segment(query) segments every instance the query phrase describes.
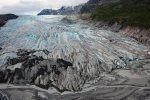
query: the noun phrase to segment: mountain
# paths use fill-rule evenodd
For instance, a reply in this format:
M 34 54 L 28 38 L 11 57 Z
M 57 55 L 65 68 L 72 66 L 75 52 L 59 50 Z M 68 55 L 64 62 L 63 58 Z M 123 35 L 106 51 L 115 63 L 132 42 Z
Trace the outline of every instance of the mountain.
M 37 14 L 40 15 L 51 15 L 49 14 L 53 15 L 57 15 L 57 11 L 55 10 L 49 9 L 45 9 L 43 10 L 39 13 Z
M 60 15 L 71 14 L 73 12 L 73 8 L 71 7 L 61 7 L 61 8 L 57 10 L 50 9 L 46 9 L 42 10 L 39 14 L 38 12 L 38 15 Z
M 19 17 L 13 14 L 1 14 L 0 17 L 0 27 L 1 27 L 6 24 L 7 21 L 9 20 L 18 18 Z
M 79 13 L 81 8 L 82 8 L 82 5 L 77 5 L 79 6 L 71 7 L 66 7 L 64 6 L 57 10 L 49 9 L 45 9 L 43 10 L 39 13 L 36 15 L 67 15 L 72 14 Z

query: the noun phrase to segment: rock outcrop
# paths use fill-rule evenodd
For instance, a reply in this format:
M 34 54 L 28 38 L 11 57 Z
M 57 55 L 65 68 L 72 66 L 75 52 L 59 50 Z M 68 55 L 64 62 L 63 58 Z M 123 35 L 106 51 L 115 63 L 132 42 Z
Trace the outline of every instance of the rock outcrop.
M 13 14 L 3 14 L 1 15 L 0 16 L 0 27 L 1 27 L 6 24 L 7 21 L 9 20 L 18 18 L 19 17 Z

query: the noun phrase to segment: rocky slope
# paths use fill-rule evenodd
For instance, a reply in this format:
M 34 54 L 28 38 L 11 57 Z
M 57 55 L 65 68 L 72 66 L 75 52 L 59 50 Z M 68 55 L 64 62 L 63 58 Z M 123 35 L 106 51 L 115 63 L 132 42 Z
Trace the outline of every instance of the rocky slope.
M 45 100 L 70 100 L 74 99 L 79 100 L 98 100 L 96 99 L 121 100 L 123 99 L 128 100 L 139 100 L 142 98 L 149 99 L 149 95 L 150 93 L 149 88 L 150 84 L 149 80 L 150 74 L 149 75 L 150 54 L 150 50 L 146 45 L 140 44 L 135 40 L 131 38 L 123 36 L 115 32 L 98 28 L 96 24 L 83 20 L 82 20 L 75 16 L 66 17 L 62 16 L 21 16 L 16 20 L 12 20 L 8 22 L 6 27 L 2 27 L 0 31 L 0 43 L 1 47 L 0 54 L 0 81 L 4 84 L 0 84 L 0 97 L 14 100 L 18 100 L 22 99 L 29 100 L 38 100 L 36 99 Z M 12 84 L 14 85 L 7 85 Z
M 18 18 L 19 17 L 13 14 L 2 14 L 4 15 L 0 15 L 0 27 L 1 27 L 6 24 L 7 21 L 9 20 Z
M 129 37 L 133 38 L 141 43 L 142 43 L 150 47 L 150 29 L 145 29 L 137 27 L 125 27 L 127 28 L 122 28 L 124 29 L 120 30 L 120 33 L 126 35 L 124 36 L 129 36 Z

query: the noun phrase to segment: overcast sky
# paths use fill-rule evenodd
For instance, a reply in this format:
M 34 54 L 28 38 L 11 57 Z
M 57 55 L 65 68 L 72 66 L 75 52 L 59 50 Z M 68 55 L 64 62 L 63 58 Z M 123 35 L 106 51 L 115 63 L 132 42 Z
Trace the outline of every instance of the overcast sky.
M 61 7 L 62 6 L 73 6 L 83 3 L 87 2 L 89 0 L 0 0 L 0 13 L 2 14 L 7 13 L 22 14 L 36 14 L 42 10 L 42 9 L 49 8 L 57 9 Z

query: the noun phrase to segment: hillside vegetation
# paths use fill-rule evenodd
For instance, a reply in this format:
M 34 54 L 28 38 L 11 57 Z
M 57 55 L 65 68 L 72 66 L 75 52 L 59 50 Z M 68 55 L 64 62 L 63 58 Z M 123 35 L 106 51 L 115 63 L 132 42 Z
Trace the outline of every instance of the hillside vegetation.
M 96 9 L 92 13 L 92 18 L 98 20 L 108 21 L 114 23 L 112 22 L 117 22 L 123 25 L 139 27 L 141 27 L 149 29 L 150 27 L 150 0 L 120 0 L 120 1 L 113 3 L 109 3 L 101 5 L 97 5 Z

